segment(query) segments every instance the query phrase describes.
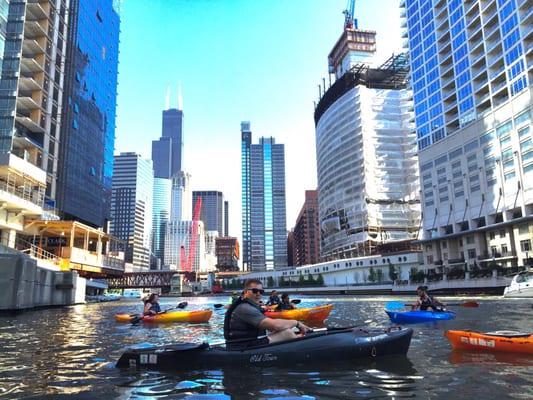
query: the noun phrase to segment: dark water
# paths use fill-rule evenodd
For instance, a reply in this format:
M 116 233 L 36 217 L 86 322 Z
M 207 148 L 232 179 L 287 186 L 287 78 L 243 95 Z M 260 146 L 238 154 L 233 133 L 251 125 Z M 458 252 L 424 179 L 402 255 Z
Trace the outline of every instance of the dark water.
M 310 368 L 243 370 L 236 368 L 226 370 L 194 371 L 179 374 L 151 372 L 118 371 L 113 365 L 127 346 L 144 342 L 160 344 L 182 341 L 220 341 L 222 333 L 223 310 L 215 311 L 210 323 L 198 325 L 177 324 L 158 326 L 119 324 L 113 320 L 114 313 L 139 311 L 142 303 L 132 300 L 27 312 L 13 317 L 0 317 L 0 398 L 55 398 L 102 399 L 113 398 L 130 399 L 273 399 L 424 398 L 533 399 L 533 357 L 502 354 L 453 352 L 443 335 L 444 329 L 505 330 L 533 331 L 532 300 L 505 300 L 498 298 L 478 298 L 480 308 L 457 308 L 456 320 L 430 324 L 413 325 L 415 332 L 407 357 L 380 358 L 366 362 L 346 363 Z M 386 326 L 390 325 L 384 310 L 387 301 L 400 299 L 385 297 L 350 297 L 302 297 L 302 306 L 331 302 L 336 305 L 327 325 L 341 326 L 354 325 Z M 167 298 L 162 301 L 163 309 L 186 299 L 190 309 L 210 307 L 215 303 L 226 302 L 225 297 L 187 299 Z

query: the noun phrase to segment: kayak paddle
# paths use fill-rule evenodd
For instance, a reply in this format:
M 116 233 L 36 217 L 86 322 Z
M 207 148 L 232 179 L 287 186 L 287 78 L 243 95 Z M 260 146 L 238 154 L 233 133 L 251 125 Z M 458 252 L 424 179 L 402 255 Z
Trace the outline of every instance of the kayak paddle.
M 292 304 L 297 304 L 301 303 L 301 300 L 299 299 L 294 299 L 290 301 Z
M 224 307 L 224 304 L 220 303 L 217 303 L 212 306 L 216 309 L 218 309 Z

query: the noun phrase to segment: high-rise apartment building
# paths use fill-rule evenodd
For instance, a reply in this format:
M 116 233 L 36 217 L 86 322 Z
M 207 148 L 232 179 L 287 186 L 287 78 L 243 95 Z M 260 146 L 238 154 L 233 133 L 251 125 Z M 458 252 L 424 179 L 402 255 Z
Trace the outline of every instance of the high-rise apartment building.
M 53 205 L 55 200 L 61 118 L 61 109 L 63 98 L 63 71 L 65 60 L 69 2 L 65 0 L 54 0 L 35 2 L 20 1 L 16 2 L 3 0 L 0 9 L 0 43 L 2 51 L 2 63 L 0 75 L 0 87 L 2 102 L 0 114 L 0 199 L 3 205 L 0 213 L 2 241 L 10 246 L 14 243 L 16 232 L 24 229 L 24 219 L 42 215 L 45 196 L 47 205 Z
M 59 164 L 57 184 L 57 207 L 64 219 L 74 219 L 102 228 L 109 221 L 114 152 L 120 19 L 112 0 L 74 0 L 70 2 L 64 85 L 64 98 L 67 100 L 62 102 L 61 140 L 59 144 Z
M 260 138 L 258 145 L 251 144 L 250 122 L 242 122 L 241 127 L 242 192 L 243 244 L 243 269 L 252 271 L 270 270 L 287 266 L 286 217 L 285 186 L 285 166 L 284 145 L 275 143 L 274 138 Z
M 218 191 L 193 191 L 192 198 L 192 208 L 193 210 L 199 196 L 202 198 L 202 202 L 200 218 L 204 223 L 205 231 L 217 231 L 219 236 L 222 237 L 225 231 L 224 222 L 225 218 L 224 205 L 225 203 L 223 193 Z
M 172 180 L 164 178 L 154 178 L 153 189 L 152 229 L 151 242 L 151 249 L 154 256 L 158 259 L 160 264 L 164 261 L 165 238 L 166 226 L 170 222 L 171 206 Z
M 533 63 L 531 52 L 533 41 L 531 2 L 522 0 L 442 0 L 436 1 L 402 0 L 403 27 L 409 48 L 422 191 L 423 221 L 423 245 L 426 269 L 440 273 L 455 270 L 477 274 L 481 269 L 494 270 L 525 265 L 531 252 L 533 203 L 532 71 Z
M 148 269 L 150 264 L 150 239 L 152 231 L 153 172 L 151 160 L 145 160 L 138 154 L 129 152 L 120 154 L 115 156 L 113 171 L 111 210 L 111 234 L 126 242 L 125 257 L 126 263 L 131 263 L 135 269 Z
M 182 171 L 180 171 L 172 177 L 171 210 L 170 220 L 174 222 L 179 221 L 192 220 L 192 211 L 190 206 L 192 201 L 192 194 L 190 184 L 191 175 Z
M 152 158 L 154 165 L 154 169 L 155 177 L 167 178 L 171 178 L 182 170 L 183 134 L 183 111 L 180 109 L 175 109 L 171 108 L 163 111 L 162 118 L 162 137 L 158 140 L 152 142 Z
M 411 94 L 407 87 L 408 64 L 405 54 L 394 56 L 377 68 L 372 68 L 360 61 L 368 61 L 375 50 L 375 32 L 358 29 L 346 24 L 344 31 L 329 56 L 330 71 L 337 79 L 329 88 L 325 88 L 315 110 L 318 193 L 318 214 L 321 240 L 320 253 L 323 261 L 411 250 L 413 240 L 417 238 L 420 223 L 419 190 L 417 174 L 416 143 L 411 120 Z M 297 247 L 295 230 L 294 240 Z
M 306 265 L 315 264 L 320 262 L 320 235 L 318 213 L 318 190 L 305 190 L 305 201 L 298 216 L 292 235 L 293 265 L 299 266 Z

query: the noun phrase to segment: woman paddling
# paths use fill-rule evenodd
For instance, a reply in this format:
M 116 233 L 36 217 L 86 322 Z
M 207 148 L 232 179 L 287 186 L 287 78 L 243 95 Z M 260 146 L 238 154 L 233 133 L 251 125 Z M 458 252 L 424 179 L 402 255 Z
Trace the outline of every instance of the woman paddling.
M 278 311 L 291 310 L 296 308 L 290 301 L 288 293 L 283 293 L 281 297 L 281 302 L 278 306 L 275 311 Z
M 419 286 L 417 289 L 417 293 L 420 299 L 412 306 L 412 310 L 420 309 L 422 311 L 427 311 L 430 307 L 434 311 L 441 311 L 445 310 L 445 305 L 432 296 L 427 293 L 427 286 Z
M 158 314 L 162 311 L 158 302 L 159 297 L 157 293 L 152 293 L 146 301 L 144 306 L 143 315 L 154 315 Z

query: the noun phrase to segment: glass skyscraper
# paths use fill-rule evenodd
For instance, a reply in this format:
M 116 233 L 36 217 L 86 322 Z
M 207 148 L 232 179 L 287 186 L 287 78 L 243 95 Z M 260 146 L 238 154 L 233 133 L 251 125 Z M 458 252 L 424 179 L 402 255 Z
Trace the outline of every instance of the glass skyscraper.
M 225 219 L 224 205 L 225 205 L 223 193 L 218 191 L 193 191 L 192 196 L 192 209 L 193 211 L 198 197 L 202 197 L 202 202 L 200 218 L 204 223 L 204 227 L 206 231 L 217 231 L 219 236 L 220 237 L 224 236 L 225 229 L 224 225 Z
M 285 166 L 284 145 L 275 143 L 274 138 L 261 138 L 258 145 L 251 145 L 251 134 L 249 122 L 242 122 L 241 127 L 242 174 L 243 240 L 243 266 L 245 270 L 254 271 L 269 270 L 286 267 L 287 263 L 285 177 Z
M 66 71 L 65 76 L 65 93 L 62 111 L 61 138 L 59 156 L 57 206 L 65 219 L 76 219 L 100 228 L 109 218 L 113 168 L 113 158 L 115 139 L 115 128 L 120 20 L 111 0 L 72 0 L 70 5 Z
M 409 47 L 423 207 L 423 244 L 425 267 L 429 272 L 439 274 L 456 271 L 476 276 L 492 270 L 501 272 L 508 267 L 518 267 L 529 263 L 533 225 L 530 220 L 533 215 L 533 163 L 532 94 L 533 38 L 531 0 L 401 0 L 404 36 Z
M 164 178 L 154 178 L 153 193 L 152 232 L 152 253 L 159 259 L 161 263 L 164 261 L 165 239 L 166 227 L 170 220 L 171 206 L 172 180 Z

